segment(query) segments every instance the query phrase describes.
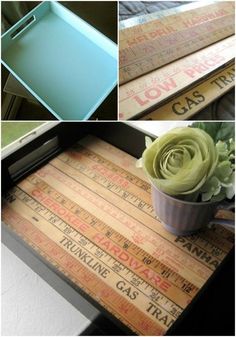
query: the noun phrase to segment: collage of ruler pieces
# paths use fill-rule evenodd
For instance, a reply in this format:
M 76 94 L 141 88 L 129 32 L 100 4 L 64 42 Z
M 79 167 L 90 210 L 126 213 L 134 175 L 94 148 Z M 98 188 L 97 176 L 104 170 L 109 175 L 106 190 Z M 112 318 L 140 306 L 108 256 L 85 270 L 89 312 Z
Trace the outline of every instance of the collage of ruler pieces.
M 7 227 L 20 237 L 48 262 L 97 302 L 108 312 L 138 335 L 163 335 L 185 309 L 232 248 L 234 243 L 234 234 L 221 226 L 217 226 L 190 237 L 176 237 L 165 230 L 155 215 L 151 205 L 150 186 L 142 171 L 134 166 L 137 159 L 92 135 L 87 135 L 72 147 L 56 157 L 43 167 L 20 182 L 3 197 L 2 218 Z M 227 213 L 227 218 L 232 215 Z
M 235 82 L 235 69 L 234 65 L 235 51 L 235 2 L 224 1 L 197 5 L 183 5 L 183 10 L 172 9 L 157 13 L 147 15 L 135 20 L 125 20 L 120 24 L 119 37 L 119 120 L 135 119 L 162 120 L 181 120 L 189 118 L 232 88 Z

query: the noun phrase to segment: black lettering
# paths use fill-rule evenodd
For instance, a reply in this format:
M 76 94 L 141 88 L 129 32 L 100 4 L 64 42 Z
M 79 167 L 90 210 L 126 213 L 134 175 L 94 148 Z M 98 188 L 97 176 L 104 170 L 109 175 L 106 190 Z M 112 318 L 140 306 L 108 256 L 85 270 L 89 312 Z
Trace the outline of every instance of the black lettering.
M 226 76 L 221 75 L 223 76 L 219 76 L 219 78 L 224 84 L 226 86 L 232 82 L 233 81 L 227 80 Z
M 198 257 L 200 257 L 203 252 L 199 247 L 193 247 L 192 252 L 194 254 Z
M 174 321 L 174 319 L 170 319 L 167 314 L 163 314 L 162 310 L 160 309 L 151 302 L 149 302 L 149 306 L 146 311 L 148 312 L 157 319 L 158 319 L 159 322 L 163 322 L 165 326 L 169 327 Z
M 11 203 L 16 200 L 16 197 L 15 196 L 8 193 L 7 193 L 5 197 L 8 202 Z
M 78 252 L 78 247 L 75 243 L 70 249 L 71 252 L 75 254 L 76 254 L 77 250 Z
M 218 82 L 218 78 L 210 82 L 212 84 L 214 84 L 214 83 L 221 89 L 225 88 L 219 83 Z
M 207 261 L 205 262 L 209 262 L 212 258 L 211 256 L 206 254 L 205 252 L 201 257 L 201 259 Z
M 74 243 L 70 240 L 68 240 L 66 244 L 63 245 L 68 249 L 70 248 L 70 246 Z
M 81 251 L 83 250 L 79 248 L 75 255 L 79 257 L 79 258 L 84 257 L 82 256 L 86 253 L 83 251 Z
M 132 300 L 136 299 L 136 298 L 138 295 L 139 294 L 138 291 L 133 291 L 130 295 L 130 299 Z
M 83 261 L 90 267 L 92 268 L 92 265 L 91 264 L 94 260 L 94 258 L 93 258 L 89 255 L 87 253 L 80 259 Z M 87 262 L 86 260 L 87 258 Z
M 234 81 L 235 79 L 235 73 L 229 72 L 227 72 L 228 76 L 230 77 L 231 81 Z M 234 69 L 233 70 L 234 72 Z
M 176 237 L 175 242 L 177 242 L 184 243 L 185 241 L 186 240 L 182 237 Z
M 124 285 L 125 287 L 125 282 L 123 281 L 119 281 L 116 285 L 116 286 L 119 290 L 123 290 Z
M 164 323 L 166 326 L 168 321 L 168 317 L 166 314 L 164 317 L 163 315 L 160 319 L 160 321 Z
M 124 294 L 130 298 L 132 300 L 136 299 L 136 298 L 138 295 L 139 294 L 138 291 L 133 291 L 131 286 L 127 286 L 125 281 L 118 281 L 116 285 L 117 289 L 118 289 Z
M 99 274 L 104 278 L 108 277 L 107 276 L 110 272 L 108 269 L 105 269 Z
M 186 114 L 185 113 L 189 110 L 185 107 L 181 107 L 181 103 L 179 102 L 177 102 L 172 105 L 172 110 L 175 114 L 180 115 Z
M 154 307 L 155 309 L 155 305 L 151 302 L 149 302 L 149 306 L 150 305 L 146 311 L 149 312 L 150 312 L 150 310 Z
M 182 246 L 185 248 L 190 252 L 191 252 L 192 246 L 192 244 L 191 243 L 187 243 Z
M 216 269 L 219 265 L 219 261 L 215 260 L 214 260 L 209 264 L 211 265 Z
M 104 268 L 99 262 L 96 262 L 93 267 L 93 270 L 99 272 L 97 273 L 101 273 Z
M 192 109 L 192 107 L 197 105 L 198 103 L 193 100 L 193 99 L 186 97 L 185 96 L 186 102 L 187 104 L 189 109 Z
M 195 91 L 192 93 L 193 97 L 194 97 L 198 99 L 198 103 L 204 102 L 205 101 L 205 97 L 197 91 Z

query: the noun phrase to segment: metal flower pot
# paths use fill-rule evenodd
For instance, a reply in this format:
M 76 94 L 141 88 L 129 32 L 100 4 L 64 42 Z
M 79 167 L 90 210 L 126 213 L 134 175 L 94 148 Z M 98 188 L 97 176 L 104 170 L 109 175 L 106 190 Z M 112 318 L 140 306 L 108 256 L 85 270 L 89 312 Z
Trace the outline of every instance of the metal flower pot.
M 167 230 L 176 235 L 190 235 L 212 223 L 217 224 L 222 224 L 230 227 L 234 227 L 234 221 L 231 220 L 217 219 L 214 218 L 216 213 L 219 209 L 230 209 L 234 208 L 234 203 L 227 204 L 227 205 L 221 202 L 190 202 L 178 199 L 166 194 L 159 190 L 156 186 L 152 185 L 152 197 L 153 207 L 155 212 L 162 223 Z

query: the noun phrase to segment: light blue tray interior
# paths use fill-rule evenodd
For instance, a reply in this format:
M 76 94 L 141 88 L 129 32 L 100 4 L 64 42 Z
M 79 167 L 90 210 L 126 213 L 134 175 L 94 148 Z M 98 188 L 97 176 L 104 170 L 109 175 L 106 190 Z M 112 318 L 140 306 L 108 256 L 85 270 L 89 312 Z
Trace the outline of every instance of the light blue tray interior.
M 117 81 L 117 46 L 110 40 L 91 26 L 57 2 L 43 2 L 32 11 L 2 36 L 2 62 L 17 79 L 45 106 L 59 119 L 68 120 L 87 120 L 115 86 Z M 32 20 L 24 29 L 22 25 L 30 19 Z M 22 28 L 18 34 L 14 36 L 18 28 Z

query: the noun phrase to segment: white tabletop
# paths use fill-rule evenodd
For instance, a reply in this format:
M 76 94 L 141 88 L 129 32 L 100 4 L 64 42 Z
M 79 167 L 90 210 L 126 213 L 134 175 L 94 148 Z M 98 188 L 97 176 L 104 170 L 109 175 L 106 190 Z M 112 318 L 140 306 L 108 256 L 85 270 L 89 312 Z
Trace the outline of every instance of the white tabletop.
M 79 335 L 91 322 L 77 310 L 58 293 L 24 263 L 4 245 L 2 243 L 2 274 L 1 272 L 2 284 L 1 292 L 2 298 L 2 307 L 1 336 L 11 336 L 68 336 Z

